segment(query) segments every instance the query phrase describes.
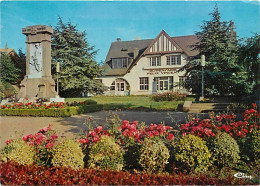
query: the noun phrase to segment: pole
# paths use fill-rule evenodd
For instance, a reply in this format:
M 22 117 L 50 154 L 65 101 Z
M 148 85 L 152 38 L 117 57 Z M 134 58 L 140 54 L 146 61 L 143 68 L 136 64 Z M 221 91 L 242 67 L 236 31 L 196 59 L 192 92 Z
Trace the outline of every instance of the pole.
M 59 83 L 58 79 L 59 73 L 57 71 L 57 93 L 59 96 L 59 86 L 58 81 Z
M 59 97 L 59 88 L 58 81 L 60 69 L 60 64 L 61 63 L 57 62 L 56 70 L 57 76 L 57 93 Z
M 201 96 L 199 100 L 202 101 L 204 101 L 204 74 L 205 60 L 205 55 L 201 55 L 201 60 L 202 74 L 202 88 L 201 86 L 202 89 Z
M 202 97 L 204 100 L 204 67 L 202 65 Z

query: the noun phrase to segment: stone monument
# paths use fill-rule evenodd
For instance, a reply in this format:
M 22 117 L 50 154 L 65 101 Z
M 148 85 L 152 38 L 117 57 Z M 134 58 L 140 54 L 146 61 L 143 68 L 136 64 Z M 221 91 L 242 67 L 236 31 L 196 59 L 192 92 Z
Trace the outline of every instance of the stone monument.
M 51 35 L 53 34 L 53 30 L 50 26 L 40 25 L 36 25 L 34 26 L 29 26 L 22 29 L 22 33 L 26 36 L 27 54 L 26 61 L 26 74 L 24 80 L 20 83 L 21 88 L 18 94 L 18 98 L 26 98 L 30 99 L 43 98 L 54 98 L 59 96 L 55 90 L 55 82 L 52 78 L 51 71 Z

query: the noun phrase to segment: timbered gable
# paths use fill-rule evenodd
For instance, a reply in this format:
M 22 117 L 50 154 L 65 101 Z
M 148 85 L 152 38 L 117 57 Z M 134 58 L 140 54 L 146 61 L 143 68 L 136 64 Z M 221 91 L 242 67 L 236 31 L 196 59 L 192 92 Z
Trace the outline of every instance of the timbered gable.
M 170 53 L 179 52 L 183 52 L 183 51 L 171 37 L 163 30 L 160 33 L 154 40 L 147 48 L 144 53 L 145 55 L 148 54 L 157 54 Z

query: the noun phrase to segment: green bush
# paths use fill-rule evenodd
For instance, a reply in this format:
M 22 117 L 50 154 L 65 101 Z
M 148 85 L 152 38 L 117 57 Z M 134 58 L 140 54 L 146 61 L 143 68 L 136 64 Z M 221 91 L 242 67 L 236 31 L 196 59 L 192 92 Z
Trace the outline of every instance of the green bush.
M 87 105 L 71 107 L 63 108 L 59 108 L 39 109 L 1 109 L 0 115 L 3 116 L 25 116 L 44 117 L 70 117 L 68 116 L 74 115 L 92 112 L 98 111 L 102 110 L 103 106 L 104 105 L 100 105 L 96 104 L 98 105 Z
M 53 156 L 52 163 L 54 167 L 69 167 L 73 169 L 79 169 L 84 167 L 84 162 L 83 160 L 84 156 L 82 152 L 82 150 L 79 143 L 74 141 L 70 139 L 65 139 L 53 148 Z
M 210 140 L 209 139 L 208 146 L 209 147 L 211 154 L 212 152 L 212 157 L 217 166 L 221 169 L 225 167 L 231 167 L 229 168 L 235 167 L 238 162 L 240 158 L 239 153 L 240 153 L 238 144 L 237 143 L 235 139 L 233 138 L 228 134 L 224 132 L 219 132 L 215 137 Z
M 28 145 L 22 140 L 14 140 L 4 148 L 1 154 L 1 157 L 2 161 L 6 161 L 11 160 L 23 165 L 29 165 L 34 163 L 35 151 L 33 147 Z
M 206 147 L 206 142 L 199 137 L 192 135 L 187 135 L 186 137 L 182 137 L 178 143 L 177 141 L 174 145 L 175 153 L 175 158 L 177 162 L 180 167 L 189 172 L 201 173 L 206 172 L 211 165 L 212 165 L 211 154 L 209 151 L 207 145 Z
M 0 80 L 0 100 L 4 99 L 4 98 L 12 96 L 18 93 L 17 92 L 15 89 L 10 83 L 3 81 Z
M 123 155 L 122 150 L 118 144 L 116 144 L 114 138 L 109 136 L 102 136 L 100 141 L 93 145 L 90 151 L 89 155 L 88 166 L 91 168 L 105 169 L 109 169 L 118 171 L 122 170 L 123 166 Z
M 124 153 L 125 167 L 126 169 L 131 170 L 135 169 L 137 170 L 141 170 L 141 166 L 138 161 L 140 160 L 140 153 L 141 145 L 138 143 L 134 143 L 132 144 L 131 144 L 125 147 L 125 155 Z
M 256 162 L 254 161 L 260 160 L 260 132 L 259 130 L 255 130 L 250 134 L 246 136 L 248 137 L 243 138 L 238 140 L 239 147 L 241 152 L 241 158 L 248 160 L 252 161 L 250 162 Z
M 165 145 L 164 145 L 163 141 L 158 138 L 154 138 L 146 138 L 144 141 L 140 150 L 140 158 L 139 162 L 145 172 L 150 173 L 160 172 L 164 170 L 165 166 L 168 162 L 168 160 L 170 156 L 169 151 Z

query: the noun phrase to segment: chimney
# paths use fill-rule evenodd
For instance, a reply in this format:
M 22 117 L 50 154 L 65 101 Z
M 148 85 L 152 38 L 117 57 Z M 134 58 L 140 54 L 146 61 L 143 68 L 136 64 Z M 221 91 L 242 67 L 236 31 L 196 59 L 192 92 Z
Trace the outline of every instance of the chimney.
M 140 40 L 140 38 L 141 37 L 137 36 L 136 35 L 135 40 Z
M 135 60 L 139 53 L 139 49 L 137 48 L 133 48 L 133 52 L 134 54 L 133 59 Z
M 121 38 L 117 38 L 117 42 L 120 42 L 121 40 Z

